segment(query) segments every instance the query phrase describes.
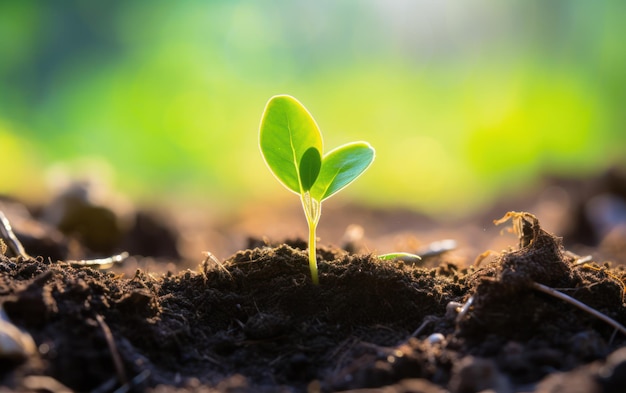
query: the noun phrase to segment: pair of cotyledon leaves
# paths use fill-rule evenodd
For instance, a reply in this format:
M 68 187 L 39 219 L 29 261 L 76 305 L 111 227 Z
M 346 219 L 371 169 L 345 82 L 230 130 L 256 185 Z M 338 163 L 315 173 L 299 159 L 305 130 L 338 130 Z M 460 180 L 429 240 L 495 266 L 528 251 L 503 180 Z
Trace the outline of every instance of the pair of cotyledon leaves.
M 338 147 L 323 155 L 323 145 L 321 132 L 312 116 L 301 103 L 291 96 L 281 95 L 270 98 L 262 118 L 260 129 L 260 149 L 268 166 L 281 183 L 293 192 L 302 195 L 308 192 L 311 198 L 320 202 L 326 199 L 347 186 L 368 168 L 374 159 L 375 151 L 367 142 L 353 142 Z

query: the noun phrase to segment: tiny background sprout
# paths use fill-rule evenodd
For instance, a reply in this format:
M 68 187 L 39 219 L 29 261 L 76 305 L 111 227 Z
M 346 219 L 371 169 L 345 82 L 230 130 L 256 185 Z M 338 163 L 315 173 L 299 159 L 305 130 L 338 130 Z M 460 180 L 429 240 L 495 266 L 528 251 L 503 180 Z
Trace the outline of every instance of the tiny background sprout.
M 410 253 L 402 252 L 397 252 L 395 253 L 391 253 L 379 255 L 378 258 L 382 260 L 388 260 L 401 259 L 401 260 L 414 263 L 420 261 L 422 258 L 418 255 Z
M 309 264 L 313 284 L 319 284 L 316 255 L 316 230 L 321 214 L 321 203 L 351 183 L 367 169 L 374 160 L 375 152 L 369 143 L 361 141 L 344 144 L 324 154 L 322 136 L 317 124 L 305 107 L 293 97 L 285 95 L 271 97 L 267 104 L 261 120 L 259 136 L 259 146 L 264 159 L 271 172 L 286 188 L 300 196 L 309 229 Z

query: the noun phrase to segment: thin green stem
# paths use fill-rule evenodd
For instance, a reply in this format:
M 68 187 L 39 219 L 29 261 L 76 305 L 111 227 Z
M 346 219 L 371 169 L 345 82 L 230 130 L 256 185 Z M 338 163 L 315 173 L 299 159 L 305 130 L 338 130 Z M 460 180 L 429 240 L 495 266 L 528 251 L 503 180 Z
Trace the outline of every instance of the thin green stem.
M 308 191 L 300 196 L 308 225 L 309 233 L 309 265 L 313 284 L 318 285 L 319 281 L 316 253 L 316 230 L 321 214 L 321 203 L 311 197 Z
M 312 281 L 314 285 L 318 285 L 319 283 L 318 269 L 317 265 L 316 252 L 316 229 L 317 223 L 309 222 L 309 266 L 310 268 Z

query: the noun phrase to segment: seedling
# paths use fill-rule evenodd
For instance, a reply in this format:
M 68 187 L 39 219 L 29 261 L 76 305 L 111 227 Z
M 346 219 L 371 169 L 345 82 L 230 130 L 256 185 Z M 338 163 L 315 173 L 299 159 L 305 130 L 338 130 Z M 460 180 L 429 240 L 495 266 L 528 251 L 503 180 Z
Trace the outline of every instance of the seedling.
M 361 141 L 344 144 L 323 155 L 323 144 L 321 132 L 313 117 L 301 103 L 291 96 L 280 95 L 273 97 L 268 101 L 261 120 L 259 142 L 260 149 L 266 163 L 272 173 L 286 188 L 300 196 L 309 230 L 309 264 L 313 284 L 319 284 L 316 254 L 316 230 L 321 214 L 321 206 L 322 202 L 347 186 L 365 171 L 374 160 L 375 152 L 369 143 Z

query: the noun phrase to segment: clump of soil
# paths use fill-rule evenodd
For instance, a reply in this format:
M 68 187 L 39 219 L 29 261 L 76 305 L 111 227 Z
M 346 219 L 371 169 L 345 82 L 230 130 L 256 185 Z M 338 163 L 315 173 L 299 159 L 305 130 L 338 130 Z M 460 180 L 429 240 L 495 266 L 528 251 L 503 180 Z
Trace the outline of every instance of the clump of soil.
M 386 392 L 474 392 L 489 389 L 499 392 L 530 391 L 544 392 L 557 391 L 613 392 L 626 386 L 622 371 L 626 366 L 625 337 L 602 321 L 566 303 L 533 289 L 534 281 L 561 290 L 621 323 L 626 323 L 626 309 L 623 302 L 625 269 L 584 262 L 564 250 L 560 239 L 544 231 L 532 214 L 512 215 L 517 224 L 521 247 L 503 252 L 492 263 L 466 267 L 447 261 L 444 254 L 434 267 L 421 267 L 398 261 L 383 261 L 369 254 L 353 254 L 337 248 L 319 248 L 320 286 L 311 284 L 304 242 L 298 240 L 270 246 L 261 241 L 221 262 L 209 257 L 196 269 L 156 276 L 140 269 L 128 277 L 40 257 L 27 259 L 0 255 L 0 297 L 7 322 L 33 338 L 37 347 L 10 353 L 2 346 L 0 383 L 16 390 L 59 390 L 64 387 L 81 391 L 149 390 L 162 391 L 187 390 L 245 392 L 325 392 L 384 387 Z
M 509 213 L 504 219 L 514 219 L 514 228 L 520 239 L 519 249 L 502 253 L 495 262 L 475 272 L 470 281 L 472 297 L 471 310 L 459 323 L 457 335 L 462 340 L 462 348 L 472 355 L 495 359 L 500 370 L 505 372 L 513 384 L 531 384 L 556 370 L 569 370 L 589 361 L 604 358 L 611 349 L 624 344 L 623 333 L 617 338 L 612 327 L 586 312 L 578 309 L 566 302 L 551 297 L 537 290 L 534 283 L 542 284 L 561 291 L 623 324 L 626 319 L 626 308 L 624 304 L 624 285 L 623 280 L 626 275 L 623 268 L 612 269 L 592 263 L 580 262 L 580 258 L 564 250 L 561 239 L 544 231 L 535 217 L 527 213 Z

